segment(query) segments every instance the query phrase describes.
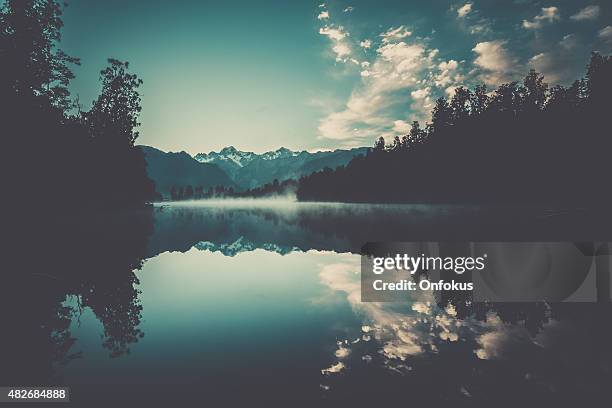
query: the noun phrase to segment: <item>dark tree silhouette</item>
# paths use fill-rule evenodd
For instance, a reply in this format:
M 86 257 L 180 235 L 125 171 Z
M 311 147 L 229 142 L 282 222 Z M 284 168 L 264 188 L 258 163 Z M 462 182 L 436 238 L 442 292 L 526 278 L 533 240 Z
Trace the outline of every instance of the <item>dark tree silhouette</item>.
M 63 7 L 57 0 L 8 0 L 0 5 L 0 56 L 2 63 L 2 74 L 0 78 L 0 119 L 7 136 L 5 150 L 12 153 L 1 162 L 11 174 L 7 187 L 20 199 L 16 206 L 19 211 L 36 206 L 40 197 L 53 198 L 38 212 L 46 210 L 53 213 L 87 209 L 138 207 L 156 198 L 154 186 L 147 176 L 144 155 L 133 145 L 137 137 L 138 117 L 141 109 L 138 88 L 142 82 L 137 76 L 128 72 L 128 64 L 113 59 L 109 59 L 109 66 L 101 72 L 102 91 L 89 111 L 83 112 L 70 95 L 68 86 L 74 75 L 69 66 L 80 63 L 78 59 L 68 55 L 60 49 Z M 40 185 L 41 189 L 34 191 L 27 186 Z
M 490 95 L 483 84 L 471 91 L 459 86 L 450 100 L 439 98 L 432 111 L 432 121 L 423 130 L 418 122 L 413 123 L 410 132 L 386 147 L 383 138 L 378 139 L 373 150 L 365 157 L 357 157 L 345 166 L 336 169 L 319 171 L 301 179 L 297 193 L 299 200 L 319 200 L 369 202 L 433 202 L 456 203 L 518 203 L 599 206 L 609 205 L 612 199 L 606 188 L 612 168 L 609 156 L 612 146 L 607 119 L 609 108 L 607 100 L 612 92 L 612 57 L 593 53 L 585 78 L 574 82 L 570 87 L 556 86 L 550 89 L 542 75 L 533 70 L 529 72 L 522 83 L 514 82 L 503 84 Z
M 47 102 L 52 106 L 67 109 L 73 104 L 69 97 L 68 84 L 75 77 L 68 66 L 79 63 L 78 58 L 71 57 L 55 46 L 61 39 L 62 18 L 62 8 L 58 1 L 38 0 L 8 0 L 0 9 L 0 55 L 2 59 L 2 74 L 0 78 L 2 98 L 11 96 L 31 100 L 35 98 Z
M 185 189 L 184 195 L 183 198 L 187 200 L 192 199 L 193 199 L 194 195 L 194 191 L 192 186 L 190 185 L 188 185 Z

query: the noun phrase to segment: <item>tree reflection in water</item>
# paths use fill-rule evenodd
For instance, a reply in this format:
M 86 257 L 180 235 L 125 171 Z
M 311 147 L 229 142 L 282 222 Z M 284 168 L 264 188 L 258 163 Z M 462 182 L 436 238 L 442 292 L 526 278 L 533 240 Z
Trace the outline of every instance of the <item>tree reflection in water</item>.
M 612 360 L 606 349 L 611 311 L 608 306 L 534 303 L 495 304 L 477 303 L 455 293 L 442 293 L 431 299 L 414 299 L 401 307 L 359 302 L 358 263 L 342 267 L 344 256 L 354 260 L 365 241 L 416 241 L 449 238 L 460 240 L 501 240 L 504 234 L 512 239 L 539 240 L 567 240 L 571 236 L 584 239 L 588 234 L 611 229 L 600 218 L 590 222 L 585 217 L 556 219 L 538 217 L 538 210 L 504 212 L 467 207 L 300 205 L 276 208 L 193 206 L 185 204 L 159 207 L 142 212 L 65 218 L 57 221 L 42 220 L 35 231 L 14 230 L 6 276 L 7 284 L 1 287 L 6 330 L 2 350 L 8 364 L 0 369 L 2 383 L 61 384 L 59 366 L 81 357 L 70 325 L 78 324 L 82 312 L 88 308 L 102 324 L 102 345 L 111 357 L 125 356 L 145 334 L 141 326 L 143 312 L 137 273 L 145 260 L 166 252 L 197 250 L 219 252 L 228 257 L 258 249 L 284 254 L 317 250 L 328 256 L 325 270 L 318 271 L 321 283 L 335 293 L 344 293 L 349 304 L 364 318 L 363 325 L 345 337 L 330 356 L 329 365 L 322 367 L 321 391 L 331 390 L 340 401 L 350 393 L 355 400 L 366 401 L 375 395 L 360 395 L 373 388 L 372 374 L 380 368 L 400 375 L 375 384 L 390 392 L 405 395 L 407 386 L 415 396 L 432 392 L 432 384 L 438 384 L 436 391 L 453 401 L 457 392 L 461 398 L 507 392 L 510 383 L 522 391 L 539 393 L 543 381 L 559 387 L 573 378 L 578 383 L 566 389 L 581 387 L 602 391 L 601 383 L 611 377 L 606 364 Z M 563 339 L 571 339 L 581 353 L 572 353 Z M 465 392 L 455 388 L 457 378 L 464 380 Z M 408 385 L 403 376 L 420 372 Z M 567 366 L 577 371 L 575 376 L 567 371 Z
M 12 241 L 7 252 L 8 267 L 4 279 L 7 284 L 2 285 L 3 312 L 6 316 L 5 327 L 11 328 L 2 349 L 8 363 L 2 371 L 3 384 L 40 384 L 61 383 L 54 368 L 81 356 L 80 352 L 72 349 L 76 340 L 70 332 L 71 321 L 78 319 L 85 308 L 90 308 L 103 327 L 102 344 L 112 358 L 128 353 L 132 345 L 145 335 L 139 327 L 142 310 L 139 299 L 138 279 L 135 273 L 142 265 L 147 252 L 147 242 L 153 231 L 153 213 L 151 209 L 145 211 L 66 217 L 52 220 L 39 219 L 33 232 L 22 228 L 11 228 Z

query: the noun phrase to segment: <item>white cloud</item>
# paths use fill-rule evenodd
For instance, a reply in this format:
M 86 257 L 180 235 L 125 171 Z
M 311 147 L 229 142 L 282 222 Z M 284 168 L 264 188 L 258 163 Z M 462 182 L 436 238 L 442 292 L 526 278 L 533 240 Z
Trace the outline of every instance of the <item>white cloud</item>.
M 394 123 L 393 127 L 393 131 L 400 134 L 406 134 L 410 132 L 411 126 L 409 123 L 403 120 L 396 120 L 392 123 Z
M 540 72 L 545 72 L 554 65 L 554 60 L 550 53 L 539 53 L 532 57 L 529 61 L 529 65 L 533 67 Z
M 446 62 L 444 61 L 439 64 L 438 63 L 439 73 L 434 76 L 434 81 L 437 87 L 447 87 L 452 84 L 458 82 L 462 79 L 457 72 L 459 67 L 459 63 L 452 59 Z
M 324 35 L 330 38 L 331 40 L 336 41 L 340 41 L 349 35 L 345 32 L 345 31 L 343 27 L 334 28 L 332 27 L 327 26 L 320 28 L 319 33 L 319 34 Z
M 349 46 L 343 42 L 339 42 L 333 46 L 332 49 L 336 54 L 336 59 L 337 61 L 344 60 L 347 56 L 351 54 L 351 50 Z
M 413 34 L 408 29 L 402 25 L 396 28 L 391 27 L 390 29 L 385 32 L 380 34 L 382 38 L 383 43 L 388 43 L 403 39 Z
M 334 364 L 333 364 L 329 367 L 321 370 L 321 373 L 325 375 L 335 374 L 340 372 L 344 370 L 345 366 L 342 362 L 338 362 Z
M 464 79 L 461 63 L 455 60 L 442 61 L 438 56 L 438 49 L 428 48 L 427 39 L 417 38 L 413 40 L 406 26 L 394 26 L 382 31 L 380 35 L 381 41 L 377 43 L 369 39 L 357 40 L 352 38 L 344 28 L 329 22 L 319 30 L 320 34 L 327 36 L 332 42 L 331 49 L 337 60 L 359 67 L 357 82 L 344 105 L 332 112 L 328 112 L 319 122 L 318 131 L 319 139 L 334 140 L 337 145 L 356 145 L 371 144 L 374 139 L 381 136 L 390 139 L 399 134 L 405 134 L 409 128 L 408 124 L 415 120 L 424 121 L 429 120 L 436 95 L 444 92 L 446 88 L 459 86 Z M 358 47 L 375 50 L 368 53 L 359 53 L 360 58 L 355 51 Z
M 481 68 L 484 72 L 480 73 L 480 79 L 489 85 L 498 85 L 509 80 L 515 69 L 516 61 L 505 47 L 506 42 L 502 40 L 494 40 L 496 41 L 480 42 L 472 50 L 478 55 L 474 62 L 477 67 Z
M 355 8 L 351 6 L 347 6 L 343 11 L 343 12 L 348 13 L 352 12 L 354 9 Z
M 472 3 L 466 3 L 466 4 L 457 9 L 457 14 L 459 18 L 463 18 L 464 17 L 471 12 L 472 8 Z
M 366 49 L 367 49 L 371 48 L 372 44 L 372 41 L 368 39 L 361 41 L 359 45 L 363 48 Z
M 593 20 L 598 18 L 600 14 L 600 7 L 597 5 L 589 5 L 582 9 L 578 12 L 570 17 L 570 19 L 577 21 L 589 20 Z
M 546 23 L 552 23 L 555 21 L 560 19 L 559 9 L 554 6 L 542 8 L 540 14 L 534 17 L 533 21 L 523 20 L 522 24 L 523 28 L 528 29 L 538 29 L 542 27 Z
M 319 34 L 326 36 L 332 41 L 332 50 L 336 57 L 336 61 L 338 62 L 357 61 L 353 59 L 349 59 L 349 54 L 351 56 L 352 50 L 349 44 L 346 40 L 349 34 L 342 26 L 335 27 L 327 25 L 319 29 Z M 356 64 L 359 64 L 358 60 Z
M 430 88 L 422 88 L 411 92 L 411 97 L 414 99 L 418 100 L 425 99 L 429 96 L 430 92 Z
M 492 33 L 492 24 L 490 20 L 484 17 L 474 8 L 474 4 L 472 2 L 468 2 L 461 6 L 452 6 L 450 11 L 456 12 L 459 26 L 473 35 L 479 35 L 483 36 Z
M 317 17 L 318 20 L 325 20 L 329 19 L 329 12 L 326 10 L 322 11 L 321 11 Z
M 430 89 L 420 83 L 430 69 L 436 69 L 436 65 L 432 61 L 436 54 L 433 50 L 428 50 L 422 43 L 409 43 L 401 42 L 381 45 L 376 51 L 376 56 L 372 63 L 362 64 L 363 70 L 361 71 L 362 83 L 352 93 L 343 110 L 330 114 L 320 122 L 319 133 L 323 138 L 341 140 L 355 140 L 369 142 L 380 135 L 392 137 L 399 132 L 393 129 L 397 124 L 394 109 L 411 100 L 412 120 L 421 119 L 428 114 L 431 107 Z M 405 92 L 398 95 L 398 91 L 409 91 L 410 98 L 405 97 Z
M 381 46 L 377 51 L 382 59 L 390 63 L 394 72 L 392 74 L 400 75 L 404 73 L 409 73 L 419 67 L 422 62 L 421 58 L 426 50 L 422 46 L 417 44 L 408 44 L 404 42 L 400 42 L 398 43 L 392 43 Z
M 612 42 L 612 26 L 609 26 L 609 25 L 602 29 L 598 32 L 598 36 L 602 39 L 607 42 Z

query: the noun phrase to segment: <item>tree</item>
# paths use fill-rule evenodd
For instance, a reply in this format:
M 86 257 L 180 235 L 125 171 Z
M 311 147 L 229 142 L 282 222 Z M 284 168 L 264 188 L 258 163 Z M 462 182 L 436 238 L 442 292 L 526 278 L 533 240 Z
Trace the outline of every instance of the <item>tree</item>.
M 587 68 L 587 72 L 585 80 L 585 90 L 588 97 L 591 101 L 600 104 L 604 104 L 606 100 L 608 100 L 612 91 L 612 56 L 602 56 L 601 54 L 594 52 L 592 54 L 590 62 Z
M 217 185 L 215 189 L 215 194 L 222 197 L 225 193 L 225 187 L 222 185 Z
M 203 186 L 201 185 L 199 186 L 197 186 L 194 193 L 194 197 L 197 199 L 199 199 L 203 198 Z
M 606 188 L 612 169 L 609 153 L 612 149 L 612 139 L 609 135 L 609 96 L 612 92 L 612 57 L 594 53 L 585 78 L 575 81 L 570 87 L 556 86 L 549 90 L 543 76 L 535 71 L 530 71 L 522 83 L 512 82 L 500 85 L 490 97 L 484 85 L 477 86 L 473 92 L 459 86 L 450 102 L 445 98 L 438 99 L 432 112 L 432 122 L 422 130 L 418 122 L 414 122 L 409 133 L 401 139 L 402 150 L 396 152 L 397 138 L 390 149 L 384 147 L 384 139 L 377 138 L 373 154 L 354 159 L 345 166 L 332 171 L 316 172 L 300 179 L 297 195 L 300 200 L 376 202 L 494 203 L 513 204 L 518 203 L 583 206 L 587 208 L 607 207 L 612 200 Z M 398 188 L 395 175 L 399 175 L 408 188 Z
M 182 197 L 186 200 L 192 199 L 194 196 L 194 191 L 192 186 L 191 185 L 187 185 L 187 186 L 185 189 L 184 196 Z
M 521 100 L 517 82 L 511 82 L 500 85 L 491 99 L 489 105 L 495 112 L 504 113 L 516 114 L 518 110 L 517 107 L 521 105 Z
M 391 151 L 400 151 L 402 146 L 402 143 L 400 137 L 396 135 L 390 148 Z
M 548 91 L 548 84 L 544 82 L 544 76 L 531 69 L 523 81 L 522 100 L 523 109 L 529 112 L 542 110 L 547 99 Z
M 453 124 L 466 119 L 470 114 L 470 102 L 473 97 L 471 91 L 464 87 L 460 86 L 461 87 L 456 88 L 450 104 L 451 115 Z
M 141 111 L 141 100 L 138 89 L 143 82 L 137 75 L 128 73 L 129 63 L 110 58 L 108 60 L 109 66 L 100 72 L 100 79 L 102 83 L 102 91 L 99 97 L 94 102 L 92 108 L 86 115 L 86 119 L 90 127 L 92 137 L 97 138 L 102 137 L 110 139 L 109 142 L 133 146 L 140 133 L 135 129 L 141 124 L 137 121 Z
M 374 145 L 374 152 L 380 152 L 384 151 L 385 147 L 385 141 L 383 137 L 379 137 L 376 141 Z
M 107 191 L 112 192 L 111 206 L 142 204 L 155 198 L 155 186 L 147 176 L 145 159 L 141 150 L 133 145 L 139 134 L 136 129 L 139 125 L 138 118 L 141 111 L 141 101 L 138 89 L 143 82 L 136 75 L 128 72 L 129 63 L 114 59 L 108 59 L 109 66 L 100 72 L 102 87 L 101 94 L 94 102 L 90 111 L 83 114 L 83 120 L 95 149 L 94 159 L 96 168 L 94 178 L 97 184 L 106 185 Z M 108 166 L 108 161 L 112 157 L 112 166 Z
M 474 92 L 471 94 L 470 107 L 472 115 L 478 116 L 483 114 L 487 108 L 489 102 L 489 98 L 487 94 L 487 90 L 486 85 L 483 84 L 476 86 Z
M 434 132 L 437 132 L 451 125 L 452 123 L 452 110 L 449 105 L 445 98 L 438 98 L 432 112 L 432 127 Z
M 411 127 L 408 138 L 409 143 L 413 145 L 420 144 L 424 142 L 425 141 L 426 133 L 422 128 L 421 130 L 420 123 L 417 121 L 413 121 Z M 407 144 L 405 147 L 409 147 Z
M 60 40 L 63 23 L 61 18 L 63 11 L 59 2 L 55 0 L 9 0 L 0 9 L 0 57 L 2 61 L 2 74 L 0 78 L 0 91 L 2 100 L 12 96 L 29 99 L 34 98 L 42 98 L 52 106 L 65 110 L 72 106 L 68 86 L 74 75 L 68 66 L 79 64 L 79 59 L 68 55 L 56 46 Z

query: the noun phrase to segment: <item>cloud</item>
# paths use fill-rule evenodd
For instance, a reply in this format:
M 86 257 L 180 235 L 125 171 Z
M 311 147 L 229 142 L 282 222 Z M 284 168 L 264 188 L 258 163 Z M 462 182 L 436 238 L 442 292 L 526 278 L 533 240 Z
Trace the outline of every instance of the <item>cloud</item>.
M 343 60 L 346 56 L 350 55 L 351 51 L 350 47 L 346 44 L 341 42 L 339 42 L 333 46 L 332 49 L 336 54 L 337 56 L 336 60 L 339 61 L 339 60 Z
M 353 10 L 354 12 L 354 7 L 352 6 L 347 6 L 343 11 L 343 12 L 348 13 L 352 12 Z
M 603 39 L 606 42 L 612 42 L 612 26 L 609 25 L 599 31 L 598 34 L 599 38 Z
M 525 327 L 516 325 L 506 324 L 495 313 L 489 312 L 486 319 L 485 328 L 489 330 L 475 338 L 480 348 L 474 351 L 477 357 L 484 360 L 506 359 L 523 350 L 528 345 L 533 344 L 533 341 Z
M 546 23 L 552 23 L 555 21 L 560 19 L 559 9 L 554 6 L 549 7 L 545 7 L 541 9 L 541 13 L 539 15 L 535 16 L 533 20 L 529 21 L 524 19 L 522 25 L 524 29 L 538 29 L 542 27 Z
M 458 18 L 462 18 L 464 17 L 471 12 L 472 8 L 472 3 L 466 3 L 466 4 L 458 8 L 457 11 Z
M 489 35 L 492 31 L 492 24 L 490 20 L 484 17 L 474 7 L 474 3 L 469 2 L 461 6 L 452 6 L 451 11 L 457 12 L 457 19 L 461 28 L 473 35 Z
M 400 40 L 412 35 L 412 32 L 408 30 L 405 26 L 402 25 L 396 28 L 391 27 L 390 29 L 385 32 L 380 34 L 382 38 L 383 43 L 390 43 L 395 41 Z
M 438 74 L 434 76 L 434 80 L 437 87 L 447 87 L 453 83 L 459 82 L 462 79 L 458 76 L 457 72 L 459 65 L 458 61 L 452 60 L 441 62 L 438 66 L 439 70 Z
M 334 28 L 332 27 L 327 26 L 320 28 L 319 33 L 319 34 L 324 35 L 328 37 L 333 41 L 340 41 L 347 37 L 348 34 L 345 32 L 343 27 Z
M 392 123 L 394 123 L 393 127 L 393 131 L 399 134 L 408 134 L 411 128 L 411 124 L 403 120 L 397 120 Z
M 345 365 L 341 362 L 336 362 L 338 363 L 333 364 L 329 367 L 321 370 L 321 373 L 325 375 L 335 374 L 340 372 L 345 369 Z
M 575 49 L 578 45 L 578 40 L 576 35 L 574 34 L 568 34 L 563 37 L 563 38 L 559 43 L 563 48 L 568 50 Z
M 359 45 L 363 48 L 366 49 L 370 49 L 372 45 L 372 41 L 368 39 L 361 41 Z
M 331 25 L 323 28 L 320 32 L 335 41 L 332 49 L 340 61 L 351 61 L 360 67 L 360 81 L 354 88 L 343 108 L 329 114 L 320 120 L 318 130 L 320 139 L 334 140 L 338 143 L 357 145 L 369 144 L 376 138 L 381 136 L 388 140 L 395 136 L 407 133 L 410 123 L 415 120 L 422 121 L 429 120 L 436 93 L 444 93 L 449 86 L 452 90 L 461 84 L 465 77 L 461 73 L 460 63 L 455 60 L 441 61 L 438 57 L 438 50 L 427 47 L 426 40 L 419 38 L 408 42 L 412 34 L 405 25 L 390 27 L 380 33 L 381 42 L 375 49 L 375 53 L 368 55 L 367 60 L 358 61 L 349 55 L 353 48 L 358 46 L 364 49 L 375 48 L 371 39 L 354 43 L 345 31 Z
M 597 5 L 589 5 L 582 9 L 578 12 L 569 18 L 575 21 L 592 20 L 599 18 L 600 13 L 600 7 Z
M 326 10 L 324 10 L 320 12 L 317 17 L 318 20 L 325 20 L 329 19 L 329 12 Z
M 566 83 L 570 82 L 576 78 L 576 74 L 583 68 L 583 59 L 577 58 L 572 48 L 563 49 L 561 43 L 559 47 L 546 52 L 538 53 L 528 60 L 528 66 L 543 74 L 547 83 L 553 84 Z
M 480 79 L 484 81 L 487 85 L 498 85 L 511 79 L 512 75 L 515 73 L 517 61 L 505 47 L 506 42 L 502 40 L 494 40 L 496 41 L 480 42 L 472 50 L 478 55 L 474 62 L 477 67 L 481 68 L 484 72 L 480 73 Z
M 428 50 L 424 44 L 417 42 L 409 43 L 401 41 L 384 43 L 376 49 L 376 55 L 371 63 L 366 61 L 361 63 L 361 84 L 353 90 L 344 108 L 327 116 L 321 120 L 318 130 L 322 138 L 338 140 L 351 140 L 357 142 L 368 142 L 381 135 L 389 138 L 404 131 L 398 131 L 399 120 L 405 119 L 397 116 L 397 110 L 405 110 L 401 115 L 405 117 L 408 106 L 412 111 L 412 119 L 421 119 L 428 114 L 431 107 L 430 91 L 422 82 L 430 68 L 436 70 L 437 64 L 432 62 L 436 54 L 433 50 Z M 404 27 L 400 30 L 395 28 L 384 32 L 392 37 L 404 33 Z M 405 105 L 408 101 L 412 105 Z
M 336 62 L 346 62 L 350 60 L 348 56 L 352 54 L 352 50 L 349 44 L 346 40 L 349 34 L 342 26 L 335 27 L 327 25 L 319 29 L 319 34 L 326 36 L 331 40 L 332 44 L 332 50 L 336 57 Z M 357 61 L 353 59 L 352 61 Z
M 469 26 L 469 30 L 471 34 L 476 35 L 483 35 L 491 32 L 491 26 L 490 22 L 485 19 L 481 19 L 480 21 L 476 23 Z

